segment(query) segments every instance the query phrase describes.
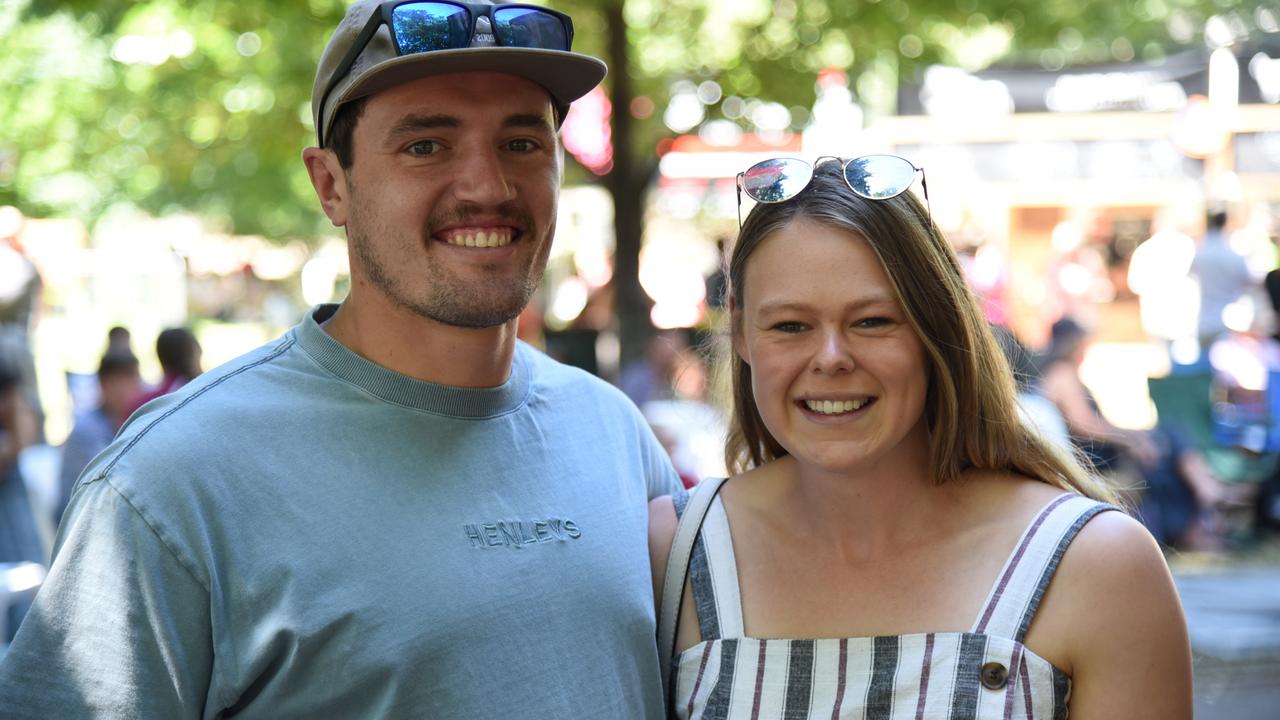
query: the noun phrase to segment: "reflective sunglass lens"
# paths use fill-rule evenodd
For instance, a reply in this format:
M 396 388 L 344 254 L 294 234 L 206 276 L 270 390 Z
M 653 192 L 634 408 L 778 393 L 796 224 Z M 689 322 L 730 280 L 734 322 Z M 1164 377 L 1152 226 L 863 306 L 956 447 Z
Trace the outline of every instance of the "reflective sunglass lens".
M 897 196 L 909 188 L 914 179 L 915 169 L 911 163 L 903 158 L 891 155 L 870 155 L 855 159 L 849 162 L 844 170 L 846 179 L 854 192 L 868 199 L 887 199 Z
M 401 5 L 392 10 L 392 27 L 401 55 L 467 47 L 471 42 L 469 17 L 464 8 L 454 5 L 436 2 L 420 2 Z
M 783 158 L 763 161 L 754 165 L 743 174 L 743 191 L 756 202 L 777 203 L 794 197 L 808 185 L 812 177 L 812 168 L 808 163 L 795 159 Z
M 570 42 L 564 22 L 554 15 L 532 8 L 499 8 L 492 12 L 496 36 L 501 45 L 512 47 L 537 48 L 568 51 Z

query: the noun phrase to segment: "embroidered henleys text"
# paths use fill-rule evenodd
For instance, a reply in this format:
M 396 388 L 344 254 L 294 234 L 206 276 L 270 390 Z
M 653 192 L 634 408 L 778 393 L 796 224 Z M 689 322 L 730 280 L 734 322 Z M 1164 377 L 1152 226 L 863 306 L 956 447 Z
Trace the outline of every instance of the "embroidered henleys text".
M 468 541 L 473 548 L 509 547 L 518 549 L 526 546 L 546 543 L 556 541 L 563 542 L 581 537 L 581 530 L 573 520 L 550 518 L 549 519 L 532 521 L 511 520 L 488 523 L 464 524 L 463 530 Z

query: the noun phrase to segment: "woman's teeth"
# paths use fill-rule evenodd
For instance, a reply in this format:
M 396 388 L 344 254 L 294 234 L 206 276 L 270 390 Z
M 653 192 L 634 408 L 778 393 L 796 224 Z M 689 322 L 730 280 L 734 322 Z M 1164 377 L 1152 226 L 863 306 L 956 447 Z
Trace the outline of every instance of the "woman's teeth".
M 870 400 L 853 401 L 851 400 L 843 401 L 816 400 L 804 400 L 805 407 L 811 411 L 822 414 L 839 414 L 851 412 L 863 408 Z

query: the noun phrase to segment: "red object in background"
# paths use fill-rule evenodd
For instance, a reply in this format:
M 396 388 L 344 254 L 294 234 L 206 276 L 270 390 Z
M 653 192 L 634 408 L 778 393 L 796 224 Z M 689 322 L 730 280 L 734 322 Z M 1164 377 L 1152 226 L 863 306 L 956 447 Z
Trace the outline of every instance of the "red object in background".
M 562 136 L 565 147 L 579 163 L 596 175 L 604 175 L 612 169 L 613 155 L 610 120 L 612 111 L 609 99 L 600 87 L 596 87 L 591 92 L 573 103 L 563 125 Z

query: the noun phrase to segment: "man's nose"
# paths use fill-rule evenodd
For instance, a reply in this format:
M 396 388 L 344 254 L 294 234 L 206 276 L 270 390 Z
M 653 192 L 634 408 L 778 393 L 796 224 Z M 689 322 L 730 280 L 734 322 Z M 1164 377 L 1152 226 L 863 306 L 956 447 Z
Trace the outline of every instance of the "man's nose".
M 453 191 L 458 200 L 489 207 L 515 198 L 514 185 L 510 182 L 509 171 L 504 165 L 499 151 L 495 149 L 470 153 L 466 160 L 455 167 L 456 176 L 452 179 Z

